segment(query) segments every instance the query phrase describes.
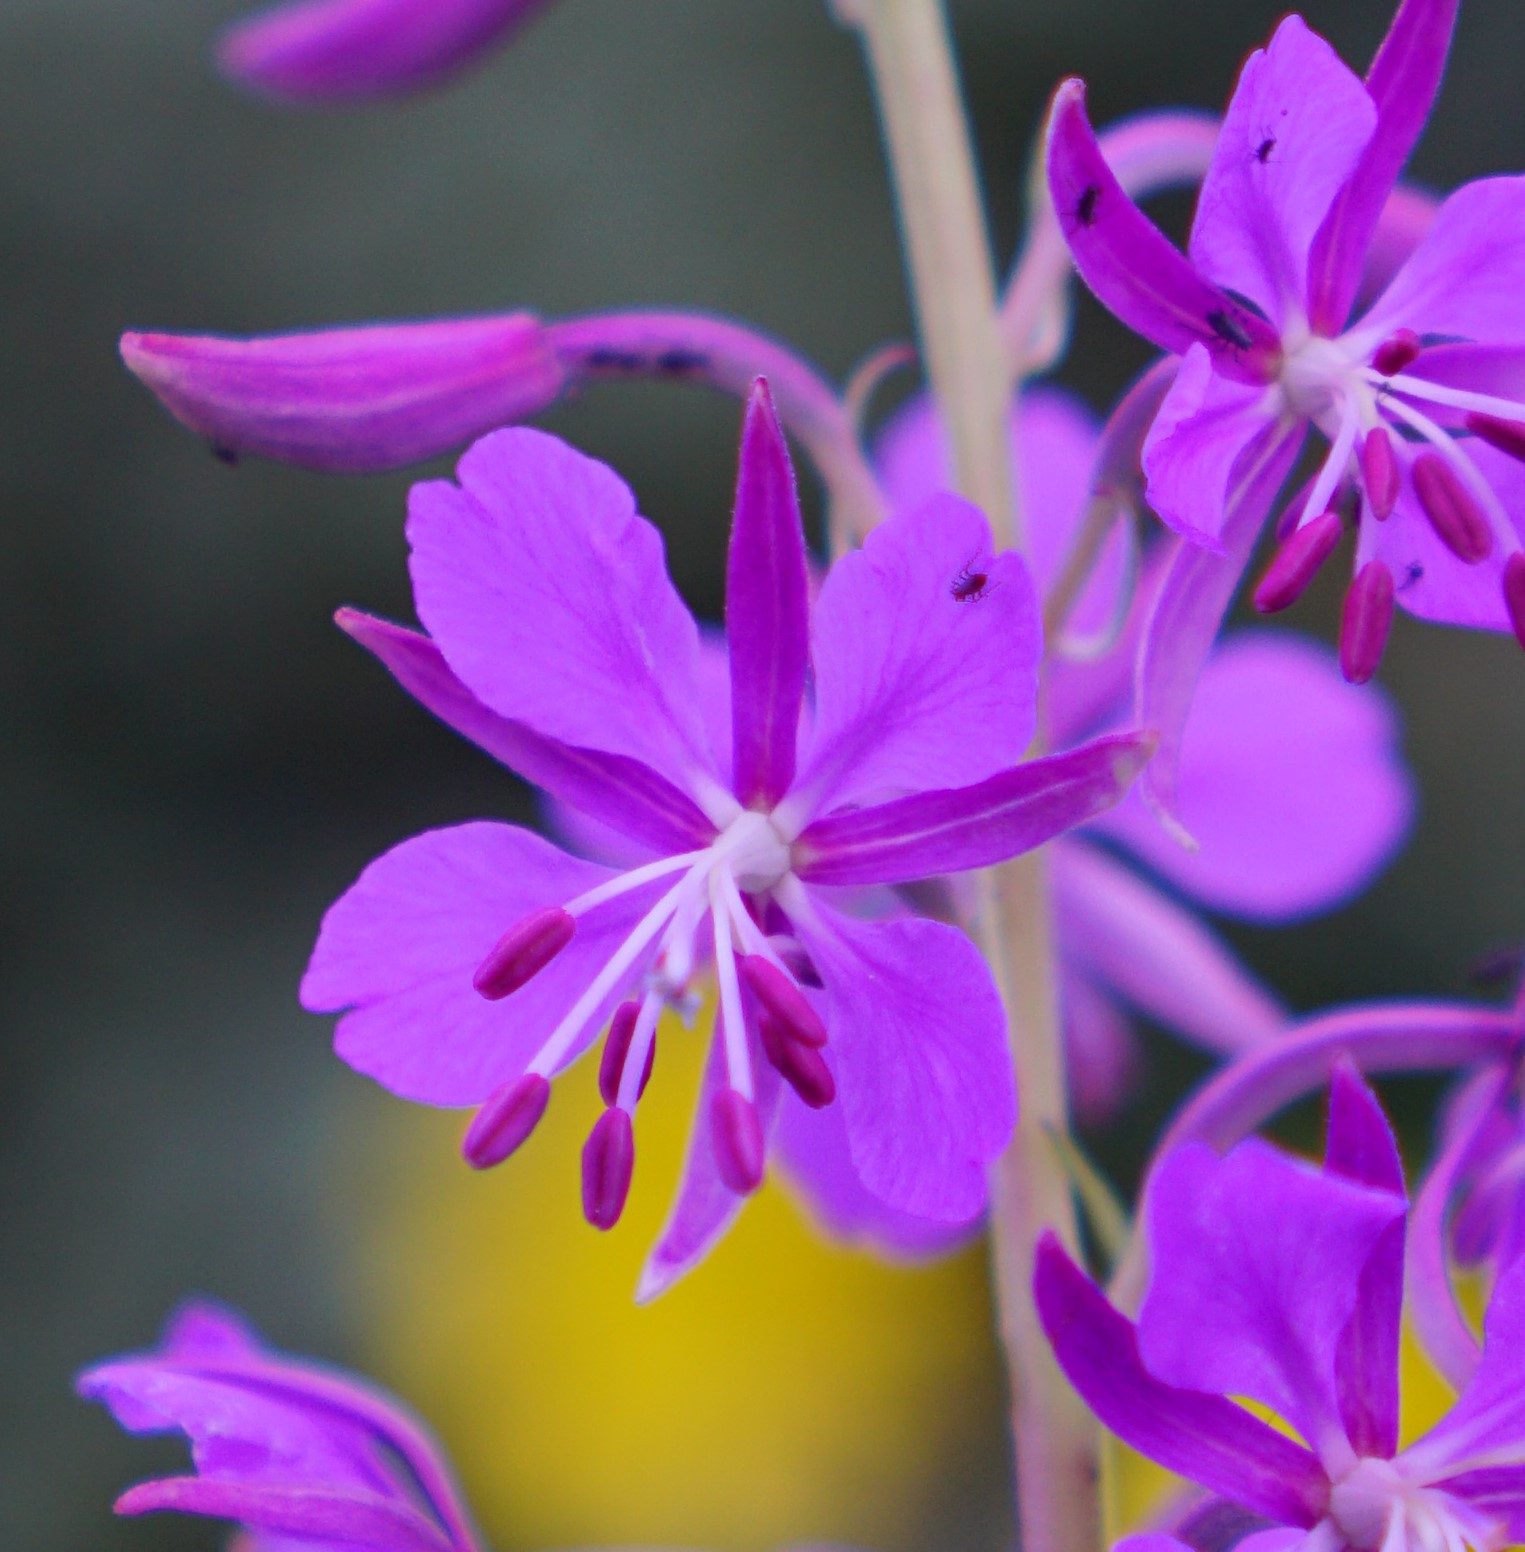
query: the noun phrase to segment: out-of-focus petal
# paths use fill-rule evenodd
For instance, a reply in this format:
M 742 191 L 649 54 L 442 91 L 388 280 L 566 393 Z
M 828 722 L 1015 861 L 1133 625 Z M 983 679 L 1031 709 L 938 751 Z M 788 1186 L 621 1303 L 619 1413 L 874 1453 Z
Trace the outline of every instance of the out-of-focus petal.
M 466 67 L 548 6 L 551 0 L 293 0 L 232 25 L 223 35 L 218 48 L 220 66 L 230 77 L 268 95 L 291 102 L 318 104 L 353 102 L 404 95 L 434 85 Z
M 564 743 L 637 759 L 691 793 L 718 788 L 697 689 L 699 648 L 698 627 L 668 578 L 661 534 L 637 513 L 632 493 L 612 470 L 543 432 L 520 428 L 495 432 L 474 445 L 459 461 L 458 481 L 423 482 L 412 489 L 407 527 L 416 602 L 421 620 L 457 676 L 492 711 Z
M 989 525 L 978 509 L 952 495 L 936 497 L 914 512 L 892 516 L 872 533 L 863 547 L 837 560 L 822 586 L 814 612 L 815 720 L 795 790 L 785 802 L 804 818 L 851 804 L 915 792 L 972 785 L 1018 762 L 1034 730 L 1041 629 L 1030 576 L 1019 555 L 993 553 Z
M 1081 966 L 1066 959 L 1061 961 L 1060 1006 L 1065 1046 L 1067 1085 L 1076 1115 L 1083 1125 L 1094 1126 L 1105 1122 L 1120 1109 L 1137 1076 L 1139 1052 L 1130 1021 L 1109 994 Z
M 1105 833 L 1139 855 L 1181 889 L 1211 907 L 1258 920 L 1283 921 L 1333 906 L 1361 889 L 1390 858 L 1407 831 L 1413 811 L 1413 784 L 1397 750 L 1397 719 L 1389 698 L 1377 688 L 1346 684 L 1332 652 L 1282 631 L 1259 629 L 1235 634 L 1221 643 L 1203 668 L 1181 745 L 1177 812 L 1200 848 L 1189 852 L 1174 842 L 1137 798 L 1127 800 L 1101 822 Z
M 986 1205 L 988 1167 L 1006 1146 L 1015 1123 L 1016 1099 L 1000 998 L 980 953 L 963 933 L 942 923 L 913 918 L 868 923 L 837 914 L 815 895 L 792 921 L 823 981 L 830 1041 L 825 1054 L 834 1075 L 854 1167 L 865 1188 L 899 1211 L 952 1224 L 965 1223 Z
M 1039 1316 L 1061 1368 L 1095 1414 L 1124 1441 L 1163 1466 L 1281 1524 L 1312 1526 L 1320 1516 L 1327 1487 L 1324 1475 L 1309 1452 L 1222 1396 L 1165 1384 L 1141 1361 L 1137 1329 L 1114 1308 L 1050 1235 L 1038 1247 L 1034 1289 Z M 1150 1538 L 1171 1545 L 1170 1537 Z
M 1211 167 L 1204 180 L 1188 249 L 1193 263 L 1210 280 L 1248 296 L 1280 325 L 1303 315 L 1309 252 L 1334 200 L 1359 163 L 1377 125 L 1377 110 L 1366 88 L 1327 43 L 1294 14 L 1283 20 L 1267 47 L 1248 58 L 1227 111 Z
M 342 1059 L 403 1097 L 440 1106 L 479 1104 L 498 1085 L 519 1074 L 664 888 L 661 880 L 599 907 L 579 921 L 572 941 L 529 982 L 502 1001 L 488 1001 L 473 988 L 473 973 L 504 932 L 535 910 L 569 900 L 609 879 L 609 870 L 567 855 L 532 833 L 502 824 L 479 822 L 417 835 L 376 859 L 328 911 L 301 988 L 302 1004 L 312 1012 L 342 1013 L 334 1044 Z M 613 989 L 558 1068 L 585 1049 L 638 975 L 638 966 Z
M 355 473 L 402 467 L 454 450 L 474 437 L 544 410 L 560 396 L 568 379 L 533 315 L 517 313 L 499 316 L 371 325 L 248 338 L 147 333 L 126 333 L 119 344 L 124 362 L 178 420 L 229 456 L 249 454 L 330 472 Z

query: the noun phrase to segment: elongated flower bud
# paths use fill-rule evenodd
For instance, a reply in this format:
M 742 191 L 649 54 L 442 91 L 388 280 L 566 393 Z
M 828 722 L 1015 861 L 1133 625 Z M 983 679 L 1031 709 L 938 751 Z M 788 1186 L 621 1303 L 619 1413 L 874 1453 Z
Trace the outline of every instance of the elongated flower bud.
M 561 395 L 568 378 L 532 314 L 520 314 L 346 328 L 249 338 L 128 333 L 120 341 L 124 362 L 180 421 L 227 455 L 252 454 L 329 472 L 369 472 L 399 467 L 445 453 L 488 431 L 542 411 Z
M 231 27 L 222 37 L 217 53 L 223 70 L 230 77 L 262 93 L 285 101 L 320 105 L 371 100 L 408 94 L 441 83 L 500 43 L 549 4 L 551 0 L 298 0 L 269 9 Z

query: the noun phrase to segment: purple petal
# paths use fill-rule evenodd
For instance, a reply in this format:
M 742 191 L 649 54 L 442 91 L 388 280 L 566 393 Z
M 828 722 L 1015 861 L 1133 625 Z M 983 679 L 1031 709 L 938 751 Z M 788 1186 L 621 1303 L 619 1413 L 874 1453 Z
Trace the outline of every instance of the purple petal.
M 1203 670 L 1182 737 L 1177 812 L 1200 849 L 1188 852 L 1166 835 L 1139 799 L 1128 800 L 1101 823 L 1105 834 L 1135 852 L 1189 895 L 1213 908 L 1258 920 L 1285 921 L 1334 906 L 1364 888 L 1393 854 L 1410 825 L 1414 801 L 1412 781 L 1397 751 L 1397 718 L 1389 698 L 1378 689 L 1346 685 L 1331 651 L 1285 632 L 1261 629 L 1235 634 L 1216 648 Z
M 1229 494 L 1221 536 L 1223 553 L 1219 556 L 1180 540 L 1151 608 L 1138 663 L 1136 692 L 1139 724 L 1159 734 L 1161 747 L 1142 779 L 1141 789 L 1158 813 L 1175 816 L 1181 743 L 1196 685 L 1228 606 L 1238 586 L 1266 513 L 1292 466 L 1303 441 L 1303 429 L 1270 426 L 1246 448 Z
M 994 555 L 988 523 L 975 507 L 949 494 L 880 524 L 862 548 L 838 559 L 824 582 L 814 610 L 815 719 L 795 791 L 788 801 L 809 814 L 915 792 L 972 785 L 1018 762 L 1033 734 L 1041 631 L 1031 580 L 1019 555 Z M 957 594 L 972 582 L 979 586 L 966 597 Z
M 1356 303 L 1363 311 L 1382 293 L 1429 232 L 1438 209 L 1439 200 L 1419 189 L 1401 185 L 1389 197 L 1366 256 Z
M 697 626 L 667 576 L 661 535 L 636 512 L 633 495 L 613 471 L 542 432 L 510 428 L 476 442 L 458 464 L 459 485 L 440 480 L 413 487 L 407 526 L 418 615 L 455 673 L 490 710 L 561 742 L 640 760 L 689 792 L 718 786 L 697 692 L 699 647 Z
M 1049 1236 L 1038 1245 L 1034 1290 L 1039 1317 L 1061 1368 L 1094 1413 L 1125 1442 L 1163 1466 L 1281 1524 L 1312 1526 L 1322 1513 L 1328 1482 L 1310 1453 L 1227 1399 L 1161 1383 L 1140 1360 L 1138 1333 Z
M 1202 277 L 1131 201 L 1108 166 L 1085 114 L 1083 82 L 1071 79 L 1060 86 L 1052 108 L 1048 136 L 1047 167 L 1050 192 L 1079 273 L 1107 308 L 1136 332 L 1168 352 L 1183 353 L 1198 342 L 1212 352 L 1216 366 L 1224 375 L 1246 382 L 1265 382 L 1280 347 L 1274 329 L 1264 320 Z
M 1360 1292 L 1362 1273 L 1385 1232 L 1405 1215 L 1403 1198 L 1321 1173 L 1252 1138 L 1221 1157 L 1203 1143 L 1182 1144 L 1159 1162 L 1152 1176 L 1147 1206 L 1151 1275 L 1139 1322 L 1141 1352 L 1151 1372 L 1168 1383 L 1219 1394 L 1247 1395 L 1279 1412 L 1324 1457 L 1349 1452 L 1337 1402 L 1336 1352 Z
M 1152 753 L 1153 739 L 1135 734 L 1106 736 L 1074 750 L 1029 761 L 971 787 L 920 793 L 875 807 L 856 809 L 815 821 L 794 842 L 795 872 L 809 883 L 848 885 L 901 883 L 993 865 L 1019 855 L 1092 818 L 1117 802 Z
M 471 985 L 475 970 L 503 932 L 534 910 L 567 901 L 612 877 L 607 869 L 570 857 L 529 831 L 483 821 L 418 835 L 375 860 L 327 913 L 300 991 L 309 1012 L 341 1012 L 335 1046 L 343 1060 L 405 1098 L 440 1106 L 478 1104 L 500 1084 L 521 1073 L 557 1024 L 662 892 L 661 880 L 589 911 L 569 946 L 525 986 L 500 1002 L 488 1002 Z M 639 964 L 610 991 L 558 1069 L 586 1048 L 638 976 Z
M 1203 184 L 1189 246 L 1192 262 L 1206 278 L 1249 297 L 1281 326 L 1304 316 L 1309 251 L 1335 199 L 1359 163 L 1377 125 L 1377 111 L 1366 88 L 1325 42 L 1295 14 L 1283 20 L 1267 47 L 1248 57 L 1228 108 L 1214 158 Z
M 470 64 L 545 8 L 550 0 L 297 0 L 273 7 L 233 26 L 223 35 L 218 48 L 220 67 L 232 78 L 276 98 L 293 102 L 323 104 L 361 101 L 403 95 L 437 84 Z
M 1105 989 L 1090 978 L 1085 969 L 1065 959 L 1061 964 L 1060 999 L 1068 1089 L 1077 1118 L 1085 1126 L 1099 1126 L 1114 1117 L 1131 1091 L 1138 1077 L 1139 1051 L 1130 1022 Z
M 319 470 L 348 473 L 393 469 L 454 450 L 476 436 L 543 410 L 561 396 L 567 375 L 549 347 L 538 320 L 525 312 L 498 316 L 364 326 L 249 338 L 140 333 L 124 334 L 120 347 L 124 362 L 178 420 L 224 453 L 256 455 Z
M 713 838 L 714 827 L 692 801 L 639 761 L 564 745 L 499 716 L 482 705 L 450 670 L 439 650 L 427 636 L 355 610 L 344 609 L 335 618 L 342 629 L 381 661 L 402 687 L 435 716 L 561 804 L 616 832 L 631 854 L 644 860 L 653 850 L 670 853 L 701 847 Z M 599 861 L 615 860 L 599 853 Z
M 1406 1194 L 1406 1182 L 1396 1137 L 1381 1105 L 1353 1062 L 1344 1060 L 1335 1067 L 1331 1077 L 1328 1123 L 1324 1167 L 1327 1172 L 1394 1195 Z
M 854 1167 L 865 1189 L 896 1210 L 949 1224 L 964 1224 L 985 1207 L 987 1168 L 1006 1146 L 1015 1123 L 1016 1101 L 1001 1002 L 984 961 L 966 935 L 940 922 L 911 918 L 868 923 L 839 915 L 814 894 L 790 917 L 824 983 L 830 1043 L 825 1053 L 835 1079 Z
M 1315 240 L 1308 268 L 1309 318 L 1316 333 L 1332 335 L 1342 329 L 1360 285 L 1368 247 L 1403 168 L 1424 127 L 1440 85 L 1456 17 L 1459 0 L 1403 0 L 1368 73 L 1366 85 L 1376 109 L 1376 124 L 1359 163 L 1329 210 Z
M 792 465 L 766 383 L 760 379 L 748 405 L 742 439 L 735 509 L 727 566 L 726 629 L 730 668 L 734 758 L 734 793 L 744 806 L 776 804 L 792 782 L 809 659 L 809 589 L 803 530 Z
M 1061 843 L 1052 856 L 1058 938 L 1064 955 L 1083 975 L 1164 1026 L 1216 1053 L 1236 1054 L 1271 1041 L 1285 1029 L 1286 1013 L 1272 995 L 1249 975 L 1225 946 L 1193 915 L 1096 848 L 1076 838 Z

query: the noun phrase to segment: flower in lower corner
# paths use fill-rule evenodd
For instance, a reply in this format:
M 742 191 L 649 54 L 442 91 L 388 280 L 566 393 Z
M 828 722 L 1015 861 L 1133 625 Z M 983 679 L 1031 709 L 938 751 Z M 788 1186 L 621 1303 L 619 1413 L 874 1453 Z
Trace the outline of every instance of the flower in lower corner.
M 116 1512 L 127 1515 L 169 1511 L 232 1521 L 250 1535 L 250 1547 L 348 1548 L 376 1552 L 477 1552 L 480 1544 L 448 1466 L 427 1431 L 392 1399 L 360 1381 L 310 1361 L 271 1352 L 233 1312 L 205 1302 L 192 1302 L 173 1315 L 156 1350 L 106 1361 L 83 1372 L 76 1385 L 82 1397 L 103 1403 L 123 1427 L 136 1434 L 182 1432 L 191 1443 L 194 1473 L 141 1482 L 118 1498 Z
M 986 866 L 1038 845 L 1116 802 L 1151 750 L 1149 737 L 1125 732 L 1055 757 L 1019 763 L 1033 730 L 1040 629 L 1029 578 L 1018 556 L 994 554 L 984 516 L 951 496 L 890 520 L 831 570 L 812 606 L 793 473 L 766 387 L 757 385 L 744 428 L 727 582 L 729 715 L 717 730 L 702 688 L 699 630 L 667 578 L 660 539 L 613 472 L 537 431 L 499 431 L 464 455 L 457 480 L 415 487 L 408 527 L 416 604 L 428 636 L 349 611 L 340 620 L 430 710 L 547 793 L 636 844 L 641 856 L 623 871 L 574 858 L 526 830 L 486 822 L 428 833 L 374 862 L 327 914 L 301 992 L 309 1010 L 342 1013 L 335 1043 L 342 1058 L 398 1094 L 427 1104 L 476 1107 L 463 1152 L 479 1168 L 501 1162 L 528 1138 L 549 1100 L 551 1080 L 599 1041 L 604 1112 L 583 1149 L 583 1212 L 600 1229 L 619 1219 L 634 1170 L 634 1113 L 653 1068 L 656 1025 L 665 1006 L 687 1007 L 696 973 L 712 964 L 719 1007 L 679 1201 L 647 1268 L 642 1293 L 656 1294 L 707 1252 L 763 1177 L 773 1128 L 795 1106 L 836 1111 L 857 1189 L 930 1225 L 966 1222 L 984 1207 L 986 1170 L 1014 1126 L 1015 1097 L 1000 1000 L 975 946 L 954 927 L 901 913 L 870 921 L 843 909 L 845 892 Z
M 1326 1156 L 1321 1170 L 1252 1138 L 1221 1156 L 1203 1142 L 1179 1144 L 1156 1167 L 1145 1208 L 1151 1279 L 1136 1322 L 1117 1311 L 1052 1238 L 1041 1246 L 1035 1288 L 1041 1318 L 1062 1369 L 1099 1418 L 1127 1443 L 1268 1525 L 1252 1539 L 1256 1552 L 1462 1552 L 1494 1552 L 1525 1532 L 1525 1262 L 1502 1275 L 1488 1309 L 1481 1361 L 1448 1415 L 1415 1442 L 1398 1449 L 1399 1353 L 1407 1205 L 1402 1164 L 1386 1117 L 1352 1066 L 1334 1071 Z M 1179 1552 L 1183 1544 L 1163 1535 L 1133 1538 L 1134 1552 Z M 1253 1415 L 1237 1398 L 1245 1398 L 1283 1420 L 1291 1436 Z

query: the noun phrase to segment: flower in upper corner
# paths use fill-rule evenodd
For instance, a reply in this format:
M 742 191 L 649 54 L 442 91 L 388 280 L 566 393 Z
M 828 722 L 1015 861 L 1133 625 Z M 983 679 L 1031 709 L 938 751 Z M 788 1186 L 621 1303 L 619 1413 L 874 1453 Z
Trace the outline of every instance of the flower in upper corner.
M 1493 1552 L 1525 1534 L 1525 1262 L 1504 1273 L 1489 1305 L 1481 1360 L 1450 1413 L 1414 1443 L 1398 1450 L 1399 1339 L 1403 1294 L 1406 1201 L 1401 1160 L 1382 1110 L 1351 1067 L 1334 1072 L 1326 1158 L 1320 1170 L 1252 1138 L 1221 1157 L 1204 1143 L 1182 1143 L 1157 1164 L 1145 1204 L 1151 1279 L 1136 1323 L 1117 1311 L 1051 1237 L 1040 1248 L 1035 1286 L 1040 1316 L 1062 1369 L 1103 1422 L 1140 1452 L 1271 1525 L 1253 1536 L 1254 1552 L 1440 1552 Z M 1183 1544 L 1163 1535 L 1132 1538 L 1133 1552 L 1180 1552 Z M 1293 1436 L 1273 1428 L 1232 1398 L 1245 1398 L 1281 1418 Z
M 1376 226 L 1439 88 L 1457 0 L 1405 0 L 1363 83 L 1299 17 L 1290 16 L 1242 71 L 1199 200 L 1186 259 L 1135 208 L 1107 170 L 1085 116 L 1080 82 L 1060 88 L 1048 142 L 1050 188 L 1079 270 L 1100 299 L 1123 321 L 1181 361 L 1143 452 L 1150 504 L 1172 528 L 1227 556 L 1236 579 L 1310 426 L 1329 443 L 1315 476 L 1289 507 L 1278 530 L 1279 546 L 1253 596 L 1263 612 L 1289 607 L 1339 542 L 1347 517 L 1355 516 L 1354 569 L 1339 628 L 1342 667 L 1350 680 L 1370 679 L 1382 656 L 1395 604 L 1424 619 L 1525 634 L 1525 179 L 1505 176 L 1469 183 L 1443 202 L 1428 233 L 1361 316 L 1351 317 Z M 1162 619 L 1180 637 L 1212 636 L 1230 593 L 1183 574 L 1177 591 L 1198 596 Z M 1181 640 L 1174 647 L 1184 679 L 1201 648 Z
M 172 1317 L 157 1350 L 106 1361 L 82 1373 L 76 1385 L 82 1397 L 104 1403 L 122 1426 L 137 1435 L 181 1431 L 191 1443 L 195 1472 L 141 1483 L 118 1498 L 116 1511 L 126 1515 L 171 1511 L 233 1521 L 249 1534 L 251 1549 L 366 1549 L 370 1552 L 476 1552 L 480 1544 L 439 1448 L 417 1421 L 386 1395 L 332 1369 L 271 1352 L 239 1317 L 213 1304 L 187 1303 Z
M 583 1150 L 583 1211 L 601 1229 L 618 1220 L 632 1179 L 634 1111 L 652 1068 L 656 1023 L 665 1005 L 688 1006 L 696 971 L 713 963 L 720 1004 L 682 1187 L 642 1287 L 656 1293 L 706 1252 L 762 1177 L 778 1113 L 797 1104 L 836 1111 L 858 1188 L 888 1207 L 934 1224 L 966 1221 L 984 1206 L 986 1168 L 1010 1137 L 1016 1105 L 1000 1001 L 980 954 L 956 928 L 900 914 L 872 921 L 842 910 L 842 892 L 986 866 L 1035 846 L 1116 802 L 1153 746 L 1145 735 L 1118 734 L 1062 755 L 1020 764 L 1033 730 L 1040 629 L 1026 568 L 1015 554 L 995 555 L 983 515 L 951 496 L 890 520 L 830 571 L 812 607 L 793 472 L 767 389 L 759 383 L 746 415 L 727 575 L 729 714 L 707 717 L 698 629 L 667 578 L 660 539 L 615 474 L 542 433 L 513 429 L 484 438 L 461 459 L 457 480 L 414 487 L 408 526 L 416 604 L 428 636 L 348 611 L 340 621 L 428 708 L 544 791 L 635 843 L 640 856 L 624 871 L 571 857 L 526 830 L 484 822 L 417 836 L 375 862 L 327 914 L 301 993 L 308 1009 L 342 1013 L 335 1044 L 342 1058 L 404 1097 L 441 1106 L 477 1106 L 463 1149 L 477 1167 L 498 1163 L 526 1140 L 547 1105 L 551 1079 L 604 1037 L 599 1081 L 607 1107 Z
M 1192 708 L 1182 750 L 1181 816 L 1200 844 L 1188 853 L 1170 840 L 1135 796 L 1054 845 L 1051 855 L 1064 1022 L 1073 1094 L 1082 1114 L 1098 1120 L 1116 1108 L 1131 1086 L 1137 1059 L 1123 1008 L 1132 1007 L 1217 1054 L 1232 1055 L 1275 1037 L 1285 1027 L 1285 1011 L 1190 909 L 1193 905 L 1258 923 L 1300 920 L 1338 905 L 1365 886 L 1401 843 L 1413 812 L 1412 784 L 1399 751 L 1396 712 L 1377 686 L 1347 686 L 1326 649 L 1285 632 L 1265 629 L 1236 634 L 1213 651 Z M 1060 749 L 1128 723 L 1133 651 L 1167 545 L 1152 545 L 1130 606 L 1127 534 L 1118 527 L 1071 616 L 1074 629 L 1099 639 L 1120 622 L 1115 645 L 1087 661 L 1051 659 L 1047 692 L 1050 743 Z M 1053 388 L 1027 390 L 1010 419 L 1021 482 L 1030 562 L 1040 596 L 1048 596 L 1081 529 L 1100 445 L 1097 425 L 1081 402 Z M 946 450 L 931 404 L 918 399 L 891 421 L 878 445 L 877 463 L 892 510 L 909 510 L 946 482 Z M 1157 872 L 1169 890 L 1144 879 L 1130 861 Z
M 464 69 L 547 7 L 551 0 L 288 0 L 228 28 L 218 47 L 219 63 L 229 76 L 265 94 L 285 101 L 318 104 L 362 101 L 399 96 L 437 85 Z

